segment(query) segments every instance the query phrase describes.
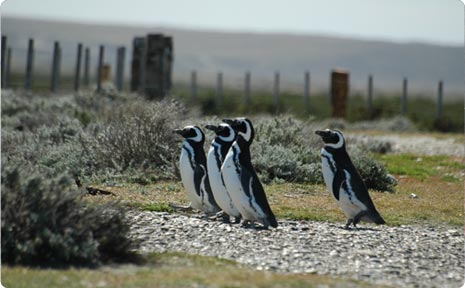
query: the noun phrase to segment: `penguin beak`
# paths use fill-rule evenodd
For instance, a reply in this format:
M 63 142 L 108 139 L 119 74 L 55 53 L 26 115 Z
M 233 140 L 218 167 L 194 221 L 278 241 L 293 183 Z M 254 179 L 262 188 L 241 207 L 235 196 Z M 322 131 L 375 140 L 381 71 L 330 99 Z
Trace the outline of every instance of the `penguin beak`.
M 217 131 L 218 127 L 219 126 L 211 125 L 206 125 L 205 128 L 212 131 Z
M 330 132 L 331 131 L 323 130 L 316 130 L 315 133 L 316 134 L 322 137 L 328 136 L 328 135 Z
M 183 130 L 181 129 L 174 129 L 173 132 L 174 133 L 178 134 L 182 136 L 183 136 Z

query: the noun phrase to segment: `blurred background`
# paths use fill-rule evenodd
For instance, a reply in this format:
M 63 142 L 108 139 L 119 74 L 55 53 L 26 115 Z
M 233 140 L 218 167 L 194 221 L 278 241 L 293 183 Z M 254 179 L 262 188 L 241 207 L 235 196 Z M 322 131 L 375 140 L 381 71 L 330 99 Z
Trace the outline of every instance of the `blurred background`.
M 117 50 L 125 46 L 122 90 L 130 90 L 131 70 L 134 38 L 159 33 L 172 37 L 173 46 L 172 73 L 173 84 L 169 94 L 184 100 L 196 101 L 207 115 L 231 111 L 244 104 L 259 112 L 288 112 L 301 116 L 311 114 L 321 117 L 331 116 L 327 98 L 331 93 L 330 76 L 332 69 L 342 69 L 348 73 L 349 112 L 346 117 L 350 120 L 363 120 L 414 112 L 415 102 L 423 109 L 410 117 L 421 118 L 438 114 L 438 100 L 458 109 L 449 113 L 462 114 L 464 84 L 463 46 L 464 38 L 464 24 L 463 4 L 458 1 L 378 1 L 358 0 L 269 2 L 240 0 L 232 2 L 204 1 L 134 1 L 130 3 L 87 0 L 69 3 L 57 0 L 36 1 L 28 0 L 10 0 L 2 3 L 1 24 L 2 35 L 7 37 L 5 57 L 10 59 L 7 78 L 4 86 L 15 89 L 24 87 L 29 38 L 34 40 L 33 74 L 32 89 L 38 91 L 50 91 L 54 45 L 56 40 L 60 47 L 60 61 L 58 91 L 72 90 L 76 71 L 77 47 L 80 42 L 88 50 L 89 80 L 84 80 L 84 86 L 96 87 L 100 45 L 104 46 L 104 64 L 109 65 L 108 78 L 116 82 Z M 463 118 L 456 124 L 447 124 L 445 129 L 463 129 Z M 245 92 L 252 99 L 242 101 Z M 441 108 L 441 116 L 449 110 Z M 85 73 L 82 66 L 79 73 Z

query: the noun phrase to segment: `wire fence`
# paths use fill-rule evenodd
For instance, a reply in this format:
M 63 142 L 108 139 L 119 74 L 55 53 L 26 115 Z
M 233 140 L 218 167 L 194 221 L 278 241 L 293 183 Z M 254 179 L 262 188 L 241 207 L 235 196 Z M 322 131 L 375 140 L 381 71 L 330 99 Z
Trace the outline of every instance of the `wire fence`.
M 119 90 L 129 90 L 128 81 L 124 81 L 125 70 L 125 53 L 130 50 L 123 46 L 111 45 L 100 46 L 71 41 L 53 42 L 42 40 L 28 39 L 15 39 L 13 36 L 10 42 L 6 36 L 2 36 L 2 87 L 17 89 L 58 92 L 92 88 L 99 89 L 102 82 L 115 83 L 115 87 Z M 311 71 L 302 71 L 302 81 L 289 80 L 279 71 L 272 71 L 269 81 L 254 79 L 253 71 L 244 71 L 243 76 L 229 75 L 221 71 L 214 75 L 201 75 L 201 71 L 192 70 L 188 83 L 179 86 L 188 90 L 190 95 L 190 102 L 195 103 L 199 89 L 199 77 L 210 78 L 207 82 L 214 87 L 215 101 L 219 103 L 223 102 L 226 78 L 230 87 L 236 87 L 236 90 L 242 90 L 244 95 L 243 104 L 248 105 L 256 87 L 267 90 L 272 96 L 273 105 L 278 108 L 282 91 L 295 90 L 291 92 L 302 94 L 302 105 L 308 106 L 312 92 Z M 328 101 L 334 105 L 342 105 L 337 103 L 336 91 L 345 91 L 345 95 L 341 101 L 347 101 L 349 85 L 347 79 L 340 89 L 331 82 L 328 92 Z M 400 114 L 406 115 L 409 86 L 408 78 L 404 78 L 399 85 L 401 93 L 401 100 Z M 436 119 L 442 118 L 444 91 L 444 83 L 441 79 L 437 84 L 437 90 L 433 93 L 437 95 Z M 374 75 L 367 75 L 366 106 L 369 112 L 373 109 L 374 81 Z

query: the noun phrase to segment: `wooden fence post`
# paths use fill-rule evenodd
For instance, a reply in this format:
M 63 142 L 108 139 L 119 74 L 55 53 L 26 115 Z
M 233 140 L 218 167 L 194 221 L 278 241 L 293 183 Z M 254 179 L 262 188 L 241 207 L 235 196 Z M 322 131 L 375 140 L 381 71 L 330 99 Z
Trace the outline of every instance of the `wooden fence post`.
M 438 84 L 438 99 L 436 115 L 436 120 L 438 121 L 441 119 L 442 115 L 442 111 L 443 93 L 443 82 L 441 79 Z
M 2 36 L 1 39 L 1 88 L 5 88 L 6 76 L 6 64 L 7 42 L 7 38 L 6 36 Z
M 59 69 L 58 64 L 59 66 L 59 42 L 55 41 L 54 44 L 53 54 L 52 63 L 52 69 L 51 84 L 51 88 L 50 88 L 52 93 L 56 92 L 58 81 L 58 77 Z
M 123 90 L 124 76 L 124 71 L 125 51 L 125 47 L 119 47 L 117 50 L 117 57 L 116 76 L 116 88 L 119 90 L 117 91 L 121 91 Z
M 348 96 L 349 92 L 349 74 L 347 71 L 337 70 L 333 70 L 331 74 L 331 91 L 332 113 L 332 117 L 341 118 L 345 118 L 346 114 Z
M 133 45 L 131 65 L 131 78 L 130 91 L 135 92 L 143 92 L 142 83 L 143 83 L 142 74 L 145 70 L 144 65 L 145 38 L 143 37 L 135 37 L 133 40 Z
M 217 77 L 216 94 L 216 98 L 217 106 L 221 105 L 223 101 L 223 76 L 222 72 L 218 72 Z
M 251 75 L 250 71 L 246 71 L 245 75 L 244 92 L 244 103 L 245 105 L 249 105 L 250 103 L 250 87 Z
M 193 104 L 195 104 L 197 96 L 197 73 L 194 69 L 191 73 L 191 94 L 190 96 L 192 105 Z
M 27 59 L 25 75 L 24 88 L 26 91 L 30 91 L 32 87 L 33 76 L 33 72 L 34 52 L 34 41 L 31 37 L 28 42 Z
M 401 103 L 401 114 L 404 115 L 406 114 L 407 108 L 407 103 L 408 85 L 408 81 L 406 77 L 403 80 L 403 89 Z
M 8 88 L 10 85 L 10 79 L 12 55 L 12 49 L 9 47 L 7 50 L 5 73 L 5 88 Z
M 373 76 L 370 74 L 368 78 L 368 85 L 367 102 L 367 110 L 371 118 L 371 116 L 373 109 L 372 101 L 373 93 Z
M 306 71 L 304 75 L 304 104 L 307 109 L 309 107 L 310 93 L 310 72 L 308 71 Z
M 143 70 L 145 74 L 143 77 L 143 82 L 144 88 L 143 93 L 147 99 L 151 100 L 158 99 L 162 99 L 165 95 L 163 72 L 163 52 L 165 44 L 165 40 L 163 34 L 148 34 L 146 37 Z
M 280 75 L 279 71 L 276 71 L 274 76 L 274 80 L 273 99 L 273 103 L 275 107 L 277 113 L 279 109 L 279 103 L 280 85 Z
M 77 92 L 79 90 L 80 78 L 81 65 L 82 53 L 82 44 L 80 43 L 79 42 L 77 48 L 76 65 L 75 70 L 74 87 L 74 91 L 76 91 Z
M 89 75 L 90 71 L 90 51 L 89 47 L 86 47 L 85 51 L 84 60 L 84 68 L 83 83 L 85 87 L 89 87 L 90 81 Z
M 100 44 L 99 51 L 98 65 L 97 72 L 97 92 L 101 92 L 102 80 L 103 67 L 104 59 L 104 46 Z

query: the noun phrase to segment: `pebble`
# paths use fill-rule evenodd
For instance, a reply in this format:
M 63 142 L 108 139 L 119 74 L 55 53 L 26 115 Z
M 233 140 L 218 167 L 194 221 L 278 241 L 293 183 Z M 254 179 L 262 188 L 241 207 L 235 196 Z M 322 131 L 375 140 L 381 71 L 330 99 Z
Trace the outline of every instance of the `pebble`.
M 402 225 L 397 227 L 383 226 L 374 226 L 362 223 L 358 229 L 347 230 L 343 229 L 344 223 L 335 223 L 304 221 L 279 221 L 279 229 L 262 230 L 251 228 L 244 228 L 237 224 L 226 224 L 216 221 L 208 221 L 197 215 L 170 214 L 165 212 L 130 211 L 128 214 L 131 227 L 130 236 L 141 241 L 140 252 L 182 252 L 230 259 L 245 264 L 260 270 L 268 270 L 286 273 L 308 273 L 337 276 L 356 279 L 375 284 L 390 285 L 401 287 L 460 287 L 464 280 L 464 238 L 462 233 L 452 227 L 435 227 Z

